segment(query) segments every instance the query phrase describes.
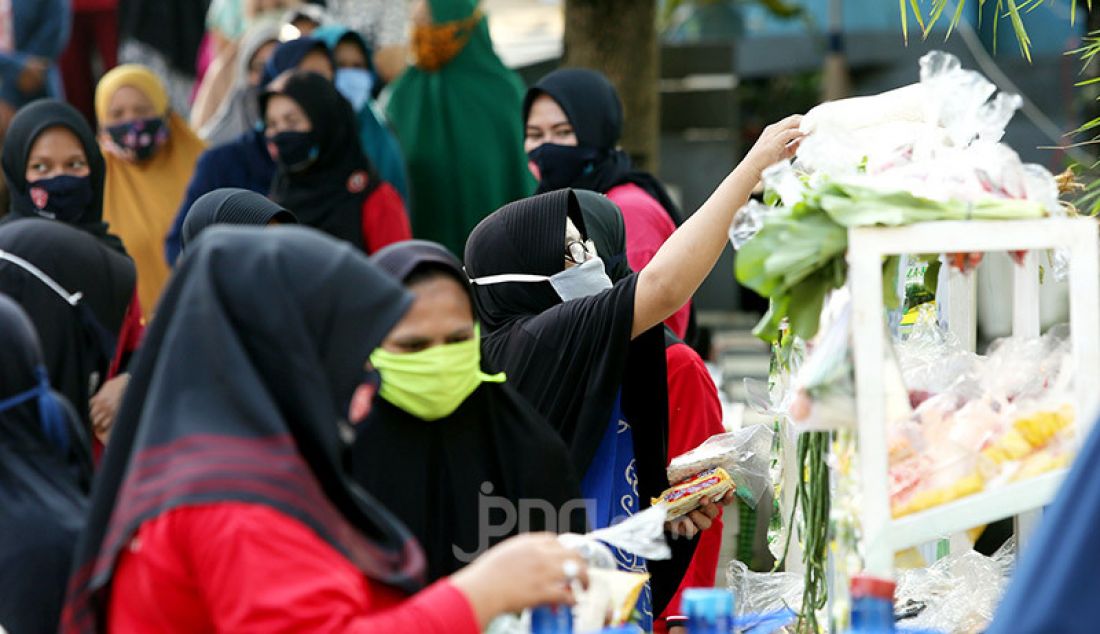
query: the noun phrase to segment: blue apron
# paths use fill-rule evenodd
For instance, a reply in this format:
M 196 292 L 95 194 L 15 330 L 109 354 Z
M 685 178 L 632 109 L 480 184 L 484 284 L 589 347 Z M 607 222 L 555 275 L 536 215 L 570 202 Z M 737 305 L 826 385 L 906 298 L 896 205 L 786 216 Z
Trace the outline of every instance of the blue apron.
M 589 502 L 589 524 L 594 528 L 604 528 L 623 520 L 639 511 L 640 507 L 632 431 L 622 412 L 621 391 L 615 402 L 609 424 L 581 485 L 582 496 Z M 653 614 L 651 588 L 648 581 L 639 597 L 635 610 L 642 616 L 639 624 L 645 632 L 651 631 L 653 626 Z M 615 555 L 620 571 L 647 573 L 645 558 L 613 548 L 611 552 Z

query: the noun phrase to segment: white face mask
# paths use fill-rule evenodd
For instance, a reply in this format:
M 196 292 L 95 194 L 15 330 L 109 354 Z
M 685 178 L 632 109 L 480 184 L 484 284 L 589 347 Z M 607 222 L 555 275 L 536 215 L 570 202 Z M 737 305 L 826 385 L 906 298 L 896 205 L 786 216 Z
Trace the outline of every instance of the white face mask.
M 583 263 L 550 276 L 523 274 L 503 274 L 471 279 L 471 284 L 484 286 L 512 282 L 526 283 L 549 282 L 562 300 L 566 302 L 571 300 L 598 294 L 614 286 L 605 271 L 603 261 L 598 257 L 593 257 Z

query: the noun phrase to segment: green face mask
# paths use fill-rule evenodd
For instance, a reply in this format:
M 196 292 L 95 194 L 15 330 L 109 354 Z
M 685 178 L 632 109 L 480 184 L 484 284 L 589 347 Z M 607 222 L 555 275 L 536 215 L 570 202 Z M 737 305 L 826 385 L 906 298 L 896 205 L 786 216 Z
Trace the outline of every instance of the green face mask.
M 501 383 L 505 381 L 505 374 L 488 375 L 482 372 L 480 366 L 480 342 L 479 329 L 475 329 L 475 337 L 467 341 L 435 346 L 419 352 L 399 354 L 377 349 L 369 358 L 383 379 L 379 393 L 384 399 L 412 415 L 427 421 L 438 420 L 451 414 L 484 382 Z

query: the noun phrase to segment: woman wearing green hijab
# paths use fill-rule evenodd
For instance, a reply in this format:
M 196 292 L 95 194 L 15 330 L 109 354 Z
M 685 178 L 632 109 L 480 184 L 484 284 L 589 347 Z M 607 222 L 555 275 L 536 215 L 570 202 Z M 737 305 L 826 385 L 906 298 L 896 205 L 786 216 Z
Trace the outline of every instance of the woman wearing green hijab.
M 486 19 L 477 8 L 477 0 L 421 0 L 414 13 L 413 45 L 416 61 L 396 82 L 388 106 L 388 117 L 405 152 L 411 187 L 413 232 L 416 237 L 442 243 L 454 253 L 462 255 L 467 236 L 478 222 L 498 207 L 531 194 L 534 185 L 523 150 L 522 128 L 511 123 L 522 109 L 524 90 L 521 80 L 493 52 Z

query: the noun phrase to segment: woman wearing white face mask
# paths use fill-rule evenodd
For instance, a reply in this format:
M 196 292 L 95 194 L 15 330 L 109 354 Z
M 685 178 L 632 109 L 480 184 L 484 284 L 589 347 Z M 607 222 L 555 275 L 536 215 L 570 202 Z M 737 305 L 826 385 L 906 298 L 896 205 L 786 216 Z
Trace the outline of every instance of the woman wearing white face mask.
M 736 210 L 745 203 L 765 168 L 791 154 L 800 138 L 797 116 L 767 128 L 756 145 L 709 199 L 660 249 L 648 266 L 612 285 L 586 236 L 581 208 L 572 190 L 560 190 L 509 204 L 482 221 L 470 236 L 465 249 L 465 265 L 474 287 L 475 306 L 484 329 L 483 348 L 488 361 L 508 374 L 510 381 L 557 429 L 567 445 L 585 497 L 598 500 L 590 523 L 600 527 L 635 511 L 666 487 L 667 399 L 662 321 L 681 307 L 704 280 L 725 247 L 727 231 Z M 644 593 L 638 609 L 649 618 L 662 611 L 674 592 L 691 558 L 692 544 L 676 540 L 672 562 L 648 562 L 653 594 Z M 717 509 L 710 508 L 674 528 L 688 535 L 708 526 Z M 644 568 L 647 563 L 620 556 L 622 568 Z

